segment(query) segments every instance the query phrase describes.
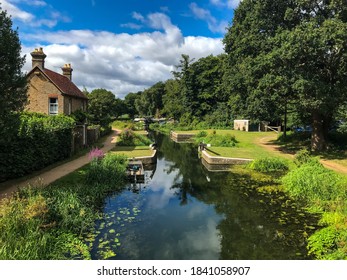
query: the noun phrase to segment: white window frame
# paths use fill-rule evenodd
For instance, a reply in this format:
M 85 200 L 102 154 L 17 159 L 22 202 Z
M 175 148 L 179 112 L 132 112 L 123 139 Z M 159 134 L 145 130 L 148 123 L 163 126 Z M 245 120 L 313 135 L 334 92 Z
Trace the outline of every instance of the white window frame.
M 49 98 L 49 115 L 57 115 L 58 113 L 58 98 Z M 54 100 L 55 100 L 55 102 L 51 102 Z

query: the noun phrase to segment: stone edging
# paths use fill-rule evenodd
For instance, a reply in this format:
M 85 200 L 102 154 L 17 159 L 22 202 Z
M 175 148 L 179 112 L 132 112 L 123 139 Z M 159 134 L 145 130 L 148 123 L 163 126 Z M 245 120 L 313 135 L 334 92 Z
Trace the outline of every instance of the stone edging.
M 134 159 L 139 160 L 144 164 L 151 164 L 156 163 L 157 159 L 157 150 L 154 150 L 152 155 L 150 156 L 138 157 L 128 158 L 130 159 Z
M 250 159 L 240 158 L 232 158 L 216 156 L 212 156 L 208 154 L 204 149 L 202 152 L 202 157 L 207 163 L 212 165 L 215 164 L 220 164 L 218 165 L 224 164 L 229 165 L 233 164 L 238 165 L 250 163 L 250 162 L 254 160 Z
M 170 137 L 173 141 L 178 142 L 188 142 L 192 140 L 192 139 L 195 135 L 196 134 L 182 133 L 178 133 L 174 131 L 171 131 L 170 133 Z

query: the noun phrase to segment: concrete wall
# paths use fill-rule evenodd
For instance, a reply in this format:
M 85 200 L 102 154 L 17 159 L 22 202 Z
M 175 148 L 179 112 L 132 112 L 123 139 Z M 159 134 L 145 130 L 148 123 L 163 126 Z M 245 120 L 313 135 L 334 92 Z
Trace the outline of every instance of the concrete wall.
M 220 165 L 224 164 L 229 165 L 233 164 L 234 165 L 238 165 L 247 164 L 252 161 L 252 159 L 236 158 L 218 157 L 209 155 L 205 149 L 203 152 L 202 150 L 202 157 L 208 164 L 213 165 L 213 164 Z
M 170 133 L 170 137 L 173 141 L 178 142 L 190 142 L 195 135 L 196 134 L 183 133 L 179 133 L 172 131 Z
M 154 150 L 152 155 L 151 156 L 143 157 L 137 157 L 134 159 L 139 160 L 141 161 L 143 165 L 152 164 L 157 162 L 157 150 Z

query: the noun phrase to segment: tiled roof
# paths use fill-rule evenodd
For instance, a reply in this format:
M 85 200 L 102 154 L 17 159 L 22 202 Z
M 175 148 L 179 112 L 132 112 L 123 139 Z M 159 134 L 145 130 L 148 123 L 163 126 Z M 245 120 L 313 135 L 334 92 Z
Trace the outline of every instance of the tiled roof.
M 61 90 L 63 94 L 70 96 L 84 99 L 88 99 L 86 95 L 68 78 L 62 75 L 48 69 L 44 69 L 43 71 L 52 82 Z

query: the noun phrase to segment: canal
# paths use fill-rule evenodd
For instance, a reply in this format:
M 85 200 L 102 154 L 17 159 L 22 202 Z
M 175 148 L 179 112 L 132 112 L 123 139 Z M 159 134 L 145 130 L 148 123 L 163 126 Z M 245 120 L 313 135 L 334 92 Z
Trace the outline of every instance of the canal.
M 233 172 L 209 172 L 198 157 L 197 147 L 192 144 L 177 144 L 164 135 L 155 135 L 158 148 L 157 166 L 150 166 L 145 183 L 128 183 L 122 192 L 111 195 L 105 200 L 104 216 L 98 220 L 92 244 L 92 259 L 120 259 L 135 260 L 152 259 L 159 260 L 178 259 L 208 259 L 212 260 L 225 259 L 309 259 L 306 248 L 306 238 L 315 229 L 316 219 L 305 212 L 282 192 L 278 190 L 278 182 L 265 175 L 256 174 L 236 168 Z

